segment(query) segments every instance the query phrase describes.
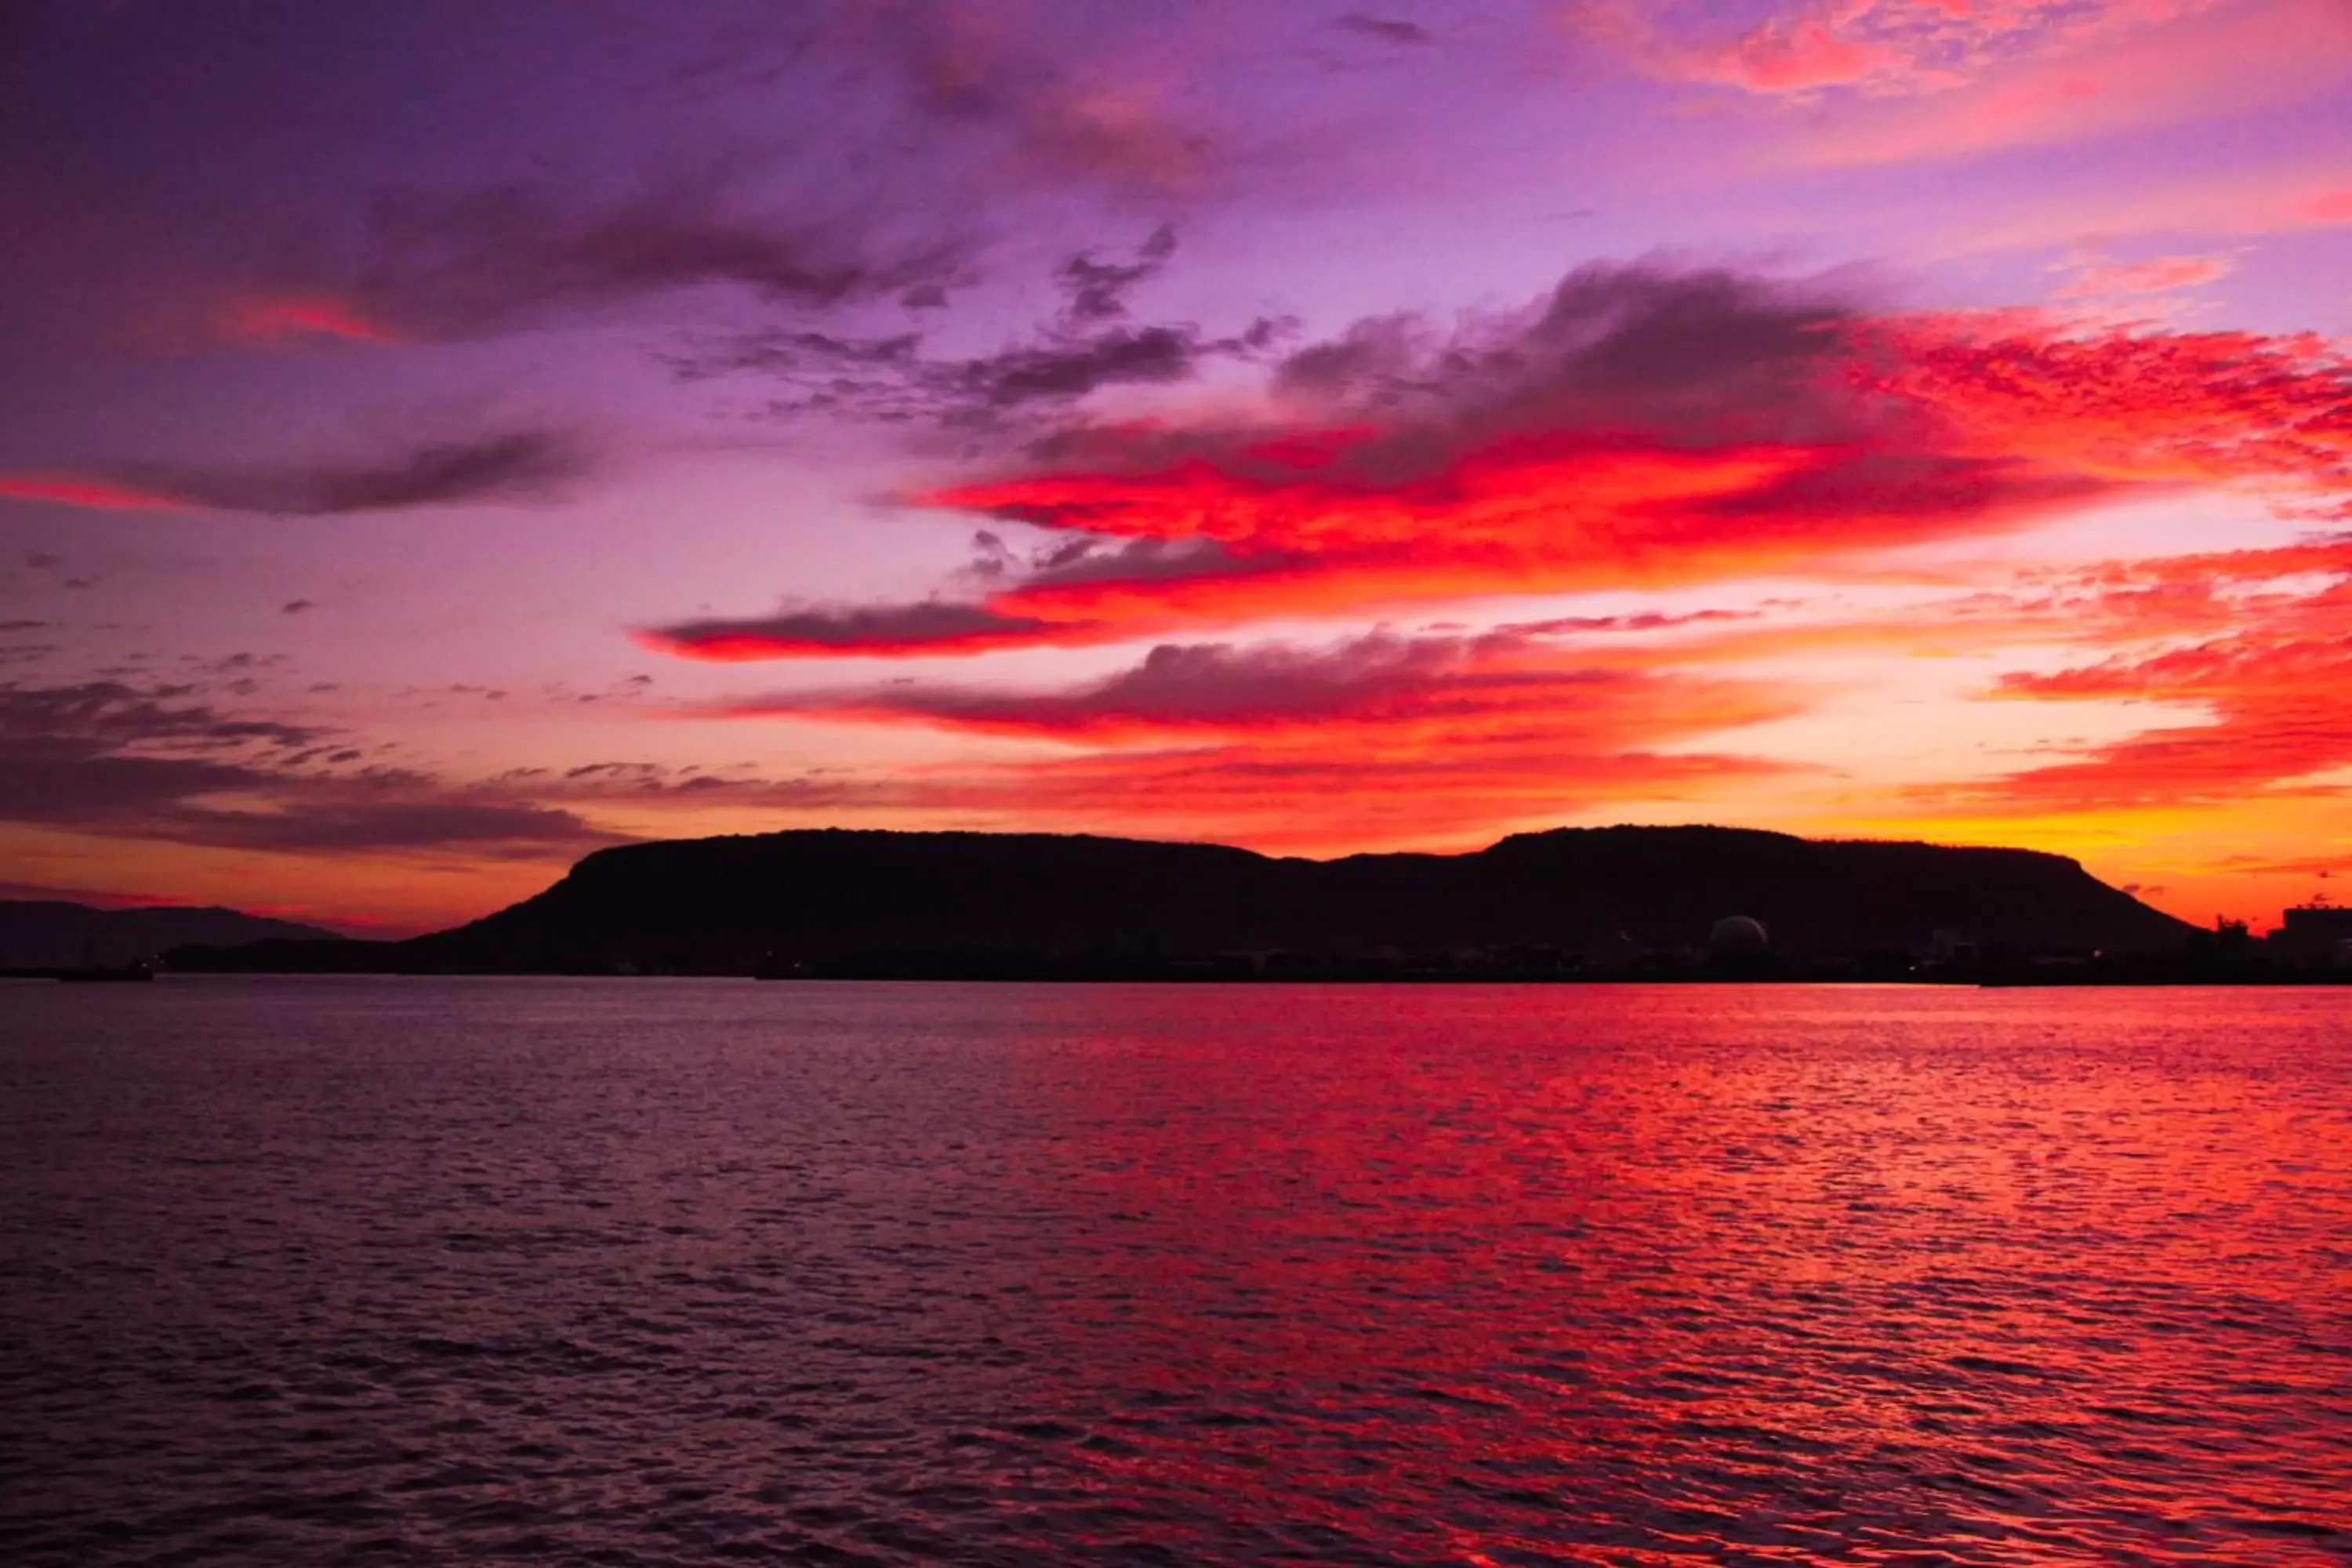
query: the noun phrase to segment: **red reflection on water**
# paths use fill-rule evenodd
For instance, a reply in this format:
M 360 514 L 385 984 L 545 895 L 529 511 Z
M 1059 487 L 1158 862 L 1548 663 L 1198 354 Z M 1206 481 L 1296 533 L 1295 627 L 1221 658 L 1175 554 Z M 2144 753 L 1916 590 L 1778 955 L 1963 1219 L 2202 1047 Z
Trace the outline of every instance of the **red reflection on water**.
M 1054 1050 L 1037 1085 L 1057 1133 L 1035 1180 L 1066 1232 L 1049 1279 L 1077 1384 L 1055 1394 L 1087 1421 L 1104 1500 L 1167 1499 L 1153 1518 L 1213 1518 L 1299 1559 L 1650 1562 L 2008 1562 L 2337 1561 L 2352 1485 L 2352 1322 L 2344 1305 L 2352 1278 L 2352 1058 L 2340 1000 L 2292 994 L 2001 994 L 1691 988 L 1071 991 L 1037 1003 L 1040 1029 L 1080 1042 L 1082 1070 Z M 1161 1524 L 1152 1538 L 1182 1550 L 1192 1533 Z

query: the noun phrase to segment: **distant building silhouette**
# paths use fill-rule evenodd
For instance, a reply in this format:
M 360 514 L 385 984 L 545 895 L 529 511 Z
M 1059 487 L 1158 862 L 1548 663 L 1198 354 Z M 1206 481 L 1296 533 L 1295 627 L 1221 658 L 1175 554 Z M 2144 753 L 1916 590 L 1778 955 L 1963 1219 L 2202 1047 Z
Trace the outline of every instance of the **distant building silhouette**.
M 2280 926 L 2268 939 L 2273 952 L 2279 960 L 2296 965 L 2352 966 L 2352 907 L 2338 906 L 2320 899 L 2308 905 L 2284 910 Z

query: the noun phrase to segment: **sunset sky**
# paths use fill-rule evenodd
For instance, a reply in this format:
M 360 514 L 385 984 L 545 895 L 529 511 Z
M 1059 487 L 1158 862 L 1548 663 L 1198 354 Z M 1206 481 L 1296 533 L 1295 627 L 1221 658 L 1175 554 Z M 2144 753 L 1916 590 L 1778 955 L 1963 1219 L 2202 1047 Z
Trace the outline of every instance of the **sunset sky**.
M 1216 840 L 1293 854 L 1467 847 L 1549 826 L 1686 821 L 2056 849 L 2179 916 L 2273 921 L 2352 864 L 2352 0 L 13 0 L 0 21 L 0 896 L 216 902 L 385 934 L 457 922 L 535 891 L 602 844 L 814 826 L 1056 830 Z

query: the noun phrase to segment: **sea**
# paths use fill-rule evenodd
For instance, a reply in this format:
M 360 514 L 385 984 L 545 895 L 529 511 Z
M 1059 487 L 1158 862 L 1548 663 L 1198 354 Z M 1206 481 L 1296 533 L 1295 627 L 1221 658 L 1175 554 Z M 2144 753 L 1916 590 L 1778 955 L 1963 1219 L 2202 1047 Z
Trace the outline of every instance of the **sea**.
M 0 1560 L 12 1564 L 246 1563 L 1401 1564 L 2339 1565 L 2352 1560 L 2352 991 L 1555 986 L 1054 986 L 604 980 L 168 977 L 153 985 L 0 987 Z

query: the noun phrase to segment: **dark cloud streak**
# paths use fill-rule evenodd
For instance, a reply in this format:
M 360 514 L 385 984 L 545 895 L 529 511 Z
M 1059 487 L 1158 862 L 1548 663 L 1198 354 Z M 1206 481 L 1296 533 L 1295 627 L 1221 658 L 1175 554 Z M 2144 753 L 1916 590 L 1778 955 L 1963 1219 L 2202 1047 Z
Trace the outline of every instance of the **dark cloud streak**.
M 472 439 L 425 444 L 375 460 L 298 466 L 196 469 L 160 468 L 125 470 L 123 479 L 191 506 L 293 516 L 335 515 L 550 495 L 590 470 L 591 459 L 584 444 L 573 435 L 544 430 L 525 430 Z
M 700 174 L 648 184 L 634 195 L 602 200 L 517 183 L 451 194 L 406 193 L 384 197 L 377 205 L 351 292 L 364 314 L 404 334 L 428 337 L 477 336 L 530 327 L 564 315 L 602 310 L 666 293 L 708 287 L 737 288 L 769 304 L 821 310 L 942 286 L 962 275 L 970 259 L 968 244 L 934 236 L 908 238 L 886 236 L 863 217 L 814 210 L 778 216 L 731 194 L 724 174 Z
M 1427 46 L 1434 41 L 1432 34 L 1423 26 L 1409 21 L 1374 16 L 1360 13 L 1349 13 L 1335 18 L 1331 25 L 1335 27 L 1389 44 L 1408 47 Z
M 1065 260 L 1055 277 L 1067 296 L 1066 315 L 1079 323 L 1125 318 L 1129 313 L 1127 296 L 1131 290 L 1161 273 L 1176 252 L 1178 242 L 1172 226 L 1162 225 L 1142 244 L 1133 263 L 1122 264 L 1097 260 L 1093 253 L 1081 253 Z
M 0 498 L 107 510 L 217 510 L 292 516 L 330 516 L 459 504 L 554 498 L 593 470 L 596 458 L 588 442 L 573 432 L 526 429 L 401 447 L 383 456 L 341 461 L 203 467 L 159 464 L 128 465 L 96 475 L 0 475 Z
M 790 608 L 770 616 L 689 621 L 642 632 L 640 642 L 660 651 L 710 660 L 772 657 L 772 648 L 786 647 L 887 656 L 895 652 L 970 651 L 1030 643 L 1049 629 L 1041 624 L 996 615 L 980 605 L 933 599 L 904 605 Z
M 530 858 L 617 841 L 572 812 L 453 786 L 413 770 L 362 766 L 359 748 L 334 746 L 336 729 L 225 712 L 190 684 L 139 688 L 113 680 L 55 687 L 0 684 L 0 820 L 107 836 L 249 849 L 391 851 L 454 847 Z M 261 805 L 230 807 L 226 797 L 259 801 Z

